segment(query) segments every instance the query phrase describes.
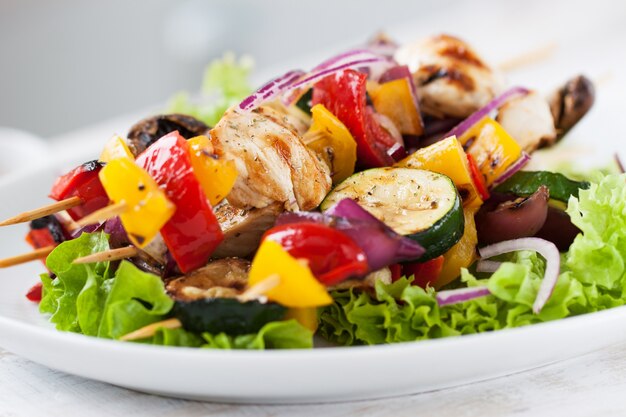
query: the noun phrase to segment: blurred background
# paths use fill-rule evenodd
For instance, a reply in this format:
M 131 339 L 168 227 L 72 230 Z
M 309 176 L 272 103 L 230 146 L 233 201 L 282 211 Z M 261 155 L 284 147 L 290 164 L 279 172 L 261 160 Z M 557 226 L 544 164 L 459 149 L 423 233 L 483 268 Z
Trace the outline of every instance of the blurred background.
M 228 51 L 252 55 L 257 65 L 253 81 L 260 83 L 275 73 L 291 67 L 307 67 L 326 55 L 363 42 L 381 29 L 402 41 L 440 32 L 456 34 L 470 41 L 492 62 L 498 63 L 525 52 L 552 44 L 557 45 L 555 52 L 542 61 L 508 75 L 511 80 L 540 87 L 555 85 L 578 71 L 614 84 L 606 91 L 624 91 L 624 83 L 615 77 L 626 69 L 624 48 L 626 3 L 616 0 L 575 1 L 555 0 L 551 1 L 529 0 L 496 1 L 432 0 L 386 2 L 363 0 L 318 0 L 314 2 L 222 0 L 205 1 L 195 0 L 172 1 L 158 0 L 88 2 L 77 0 L 0 0 L 0 125 L 24 129 L 44 137 L 54 137 L 122 115 L 147 113 L 149 109 L 163 108 L 169 97 L 181 90 L 196 91 L 200 86 L 203 69 L 208 62 Z

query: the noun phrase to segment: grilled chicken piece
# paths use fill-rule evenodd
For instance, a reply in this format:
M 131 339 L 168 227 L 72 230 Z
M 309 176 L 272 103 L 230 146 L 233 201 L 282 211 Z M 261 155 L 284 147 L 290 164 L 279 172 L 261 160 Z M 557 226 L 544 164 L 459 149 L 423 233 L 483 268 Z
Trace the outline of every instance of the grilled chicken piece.
M 330 169 L 318 156 L 304 145 L 292 121 L 292 116 L 277 111 L 268 107 L 260 107 L 251 112 L 239 113 L 230 109 L 210 133 L 217 156 L 234 161 L 239 175 L 228 197 L 229 203 L 238 208 L 263 208 L 275 202 L 281 203 L 289 211 L 308 210 L 316 208 L 329 191 L 331 186 Z
M 497 95 L 503 88 L 502 76 L 496 71 L 485 64 L 468 44 L 453 36 L 442 34 L 403 46 L 396 51 L 394 59 L 401 64 L 408 65 L 413 74 L 418 91 L 422 110 L 426 113 L 440 118 L 449 117 L 464 118 L 485 105 Z
M 553 117 L 548 103 L 543 96 L 536 92 L 532 92 L 526 96 L 512 99 L 499 108 L 497 117 L 496 119 L 503 127 L 518 143 L 525 151 L 530 153 L 540 147 L 552 145 L 556 140 L 557 134 Z
M 238 257 L 244 258 L 253 254 L 259 246 L 262 235 L 273 226 L 278 215 L 284 210 L 280 203 L 274 203 L 264 208 L 242 209 L 238 209 L 225 202 L 215 207 L 215 213 L 224 234 L 224 239 L 212 255 L 213 258 Z
M 193 271 L 188 274 L 171 280 L 167 283 L 166 288 L 167 293 L 173 298 L 177 300 L 184 300 L 188 301 L 199 299 L 216 297 L 229 298 L 235 297 L 244 291 L 248 281 L 248 273 L 250 266 L 250 262 L 236 258 L 228 258 L 212 261 L 205 266 Z
M 561 139 L 574 125 L 580 121 L 593 105 L 595 98 L 595 89 L 593 83 L 584 76 L 580 75 L 568 81 L 564 85 L 556 90 L 548 99 L 550 107 L 555 123 L 557 134 L 557 141 Z

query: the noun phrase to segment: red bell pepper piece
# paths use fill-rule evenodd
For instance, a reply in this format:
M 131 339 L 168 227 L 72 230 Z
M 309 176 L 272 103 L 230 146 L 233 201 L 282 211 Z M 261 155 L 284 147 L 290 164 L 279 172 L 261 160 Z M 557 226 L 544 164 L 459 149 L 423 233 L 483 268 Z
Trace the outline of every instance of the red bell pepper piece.
M 104 165 L 98 161 L 90 161 L 79 166 L 68 173 L 58 178 L 54 184 L 49 197 L 55 200 L 60 201 L 72 197 L 77 196 L 82 200 L 82 204 L 67 210 L 69 214 L 74 220 L 78 220 L 85 216 L 106 206 L 109 204 L 109 199 L 99 179 L 98 175 L 100 170 Z
M 480 195 L 482 200 L 485 201 L 490 197 L 485 181 L 485 179 L 472 155 L 468 153 L 467 157 L 469 165 L 471 177 L 476 187 L 476 189 Z
M 37 249 L 49 246 L 55 246 L 61 243 L 67 239 L 71 238 L 70 233 L 66 231 L 60 221 L 54 216 L 54 215 L 50 215 L 31 221 L 30 224 L 30 230 L 26 237 L 26 241 L 35 249 Z
M 209 202 L 193 172 L 186 141 L 176 130 L 164 136 L 154 143 L 136 158 L 136 163 L 147 171 L 164 190 L 167 196 L 176 206 L 176 210 L 174 214 L 161 230 L 162 237 L 183 274 L 205 265 L 212 253 L 223 239 L 223 234 Z
M 413 284 L 425 288 L 430 284 L 431 285 L 436 281 L 442 269 L 444 261 L 444 256 L 442 255 L 438 257 L 425 262 L 416 262 L 403 264 L 403 272 L 406 277 L 414 276 Z
M 326 285 L 334 285 L 350 277 L 365 275 L 368 271 L 368 265 L 365 253 L 353 240 L 343 233 L 326 225 L 311 223 L 293 223 L 275 227 L 269 230 L 264 234 L 263 238 L 277 242 L 293 257 L 307 260 L 312 273 L 320 282 Z
M 38 282 L 29 289 L 26 295 L 27 299 L 33 302 L 39 303 L 41 301 L 42 297 L 42 292 L 43 286 L 41 282 Z
M 313 88 L 312 105 L 321 103 L 347 127 L 357 142 L 357 159 L 360 166 L 367 168 L 389 166 L 394 163 L 394 159 L 388 154 L 388 150 L 395 144 L 394 140 L 378 123 L 374 118 L 372 109 L 366 105 L 366 89 L 367 75 L 353 70 L 345 70 L 328 76 L 319 81 Z

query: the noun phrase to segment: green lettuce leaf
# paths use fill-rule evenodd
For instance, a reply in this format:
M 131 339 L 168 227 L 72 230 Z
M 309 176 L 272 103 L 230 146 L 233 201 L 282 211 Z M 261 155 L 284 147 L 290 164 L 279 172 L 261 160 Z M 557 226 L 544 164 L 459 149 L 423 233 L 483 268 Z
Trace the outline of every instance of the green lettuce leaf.
M 173 306 L 173 300 L 166 294 L 162 280 L 159 276 L 142 271 L 128 261 L 122 261 L 113 280 L 111 288 L 102 311 L 102 318 L 98 332 L 99 337 L 116 339 L 122 336 L 147 325 L 165 319 Z
M 258 333 L 245 335 L 234 336 L 223 333 L 216 334 L 204 333 L 202 335 L 205 343 L 202 347 L 206 348 L 225 349 L 254 349 L 258 350 L 267 349 L 290 349 L 312 348 L 313 345 L 312 340 L 313 333 L 294 320 L 287 320 L 267 323 L 260 329 Z
M 206 68 L 202 85 L 202 96 L 196 101 L 186 92 L 181 92 L 175 95 L 170 101 L 167 111 L 173 113 L 180 113 L 189 115 L 201 120 L 209 126 L 214 126 L 229 107 L 238 103 L 250 94 L 253 90 L 248 77 L 253 67 L 253 61 L 247 57 L 243 57 L 237 62 L 233 53 L 226 53 L 222 59 L 213 61 Z
M 42 275 L 43 294 L 40 306 L 40 311 L 51 315 L 50 320 L 59 330 L 79 332 L 89 335 L 96 335 L 109 288 L 106 283 L 109 279 L 108 273 L 109 267 L 108 262 L 101 262 L 93 264 L 72 264 L 73 259 L 109 249 L 108 238 L 104 233 L 84 234 L 75 239 L 67 241 L 57 247 L 47 258 L 47 268 L 58 277 L 53 280 L 46 274 Z
M 575 240 L 567 253 L 562 256 L 561 274 L 551 297 L 539 314 L 533 314 L 532 309 L 545 269 L 545 260 L 533 252 L 521 251 L 509 256 L 499 269 L 488 278 L 479 278 L 466 270 L 462 270 L 461 283 L 467 286 L 487 286 L 492 295 L 458 304 L 440 307 L 436 301 L 434 289 L 424 290 L 411 284 L 411 278 L 404 277 L 392 284 L 377 283 L 373 294 L 348 290 L 333 292 L 334 304 L 323 309 L 321 313 L 320 333 L 328 339 L 342 345 L 391 343 L 481 332 L 514 327 L 554 320 L 622 305 L 626 302 L 626 175 L 597 176 L 589 189 L 580 191 L 579 197 L 570 199 L 567 211 L 573 222 L 583 232 Z
M 54 280 L 47 274 L 42 275 L 43 295 L 40 307 L 40 312 L 50 315 L 50 319 L 59 330 L 70 331 L 103 338 L 117 339 L 122 336 L 149 324 L 161 321 L 169 317 L 174 301 L 167 295 L 162 281 L 159 276 L 141 271 L 129 261 L 121 261 L 114 275 L 110 273 L 109 262 L 90 264 L 72 264 L 75 258 L 109 249 L 108 236 L 103 233 L 85 233 L 78 238 L 62 243 L 48 257 L 47 266 L 57 276 Z M 212 335 L 207 333 L 200 335 L 189 332 L 181 328 L 173 329 L 160 328 L 153 337 L 137 342 L 167 346 L 202 347 L 222 349 L 259 349 L 312 348 L 312 333 L 294 320 L 266 324 L 258 333 L 240 336 L 232 336 L 225 334 Z

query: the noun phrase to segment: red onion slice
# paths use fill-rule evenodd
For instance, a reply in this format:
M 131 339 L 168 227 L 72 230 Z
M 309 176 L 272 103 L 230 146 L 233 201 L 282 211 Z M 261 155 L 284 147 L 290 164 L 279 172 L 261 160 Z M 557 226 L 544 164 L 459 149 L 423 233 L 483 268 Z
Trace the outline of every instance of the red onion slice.
M 436 298 L 439 306 L 442 306 L 460 303 L 489 295 L 490 295 L 490 290 L 486 287 L 466 287 L 468 288 L 463 288 L 451 290 L 440 291 L 436 293 Z
M 302 76 L 304 72 L 300 70 L 292 70 L 277 78 L 270 81 L 265 84 L 254 93 L 243 100 L 236 108 L 241 111 L 250 111 L 257 107 L 264 102 L 269 100 L 281 94 L 292 84 Z
M 377 58 L 381 57 L 381 55 L 366 49 L 354 49 L 341 53 L 326 60 L 321 63 L 313 68 L 310 72 L 312 73 L 332 67 L 345 64 L 347 62 L 355 61 L 355 60 L 367 58 Z
M 484 259 L 507 253 L 524 250 L 535 251 L 546 259 L 546 267 L 543 279 L 536 298 L 533 304 L 533 313 L 538 314 L 549 299 L 557 283 L 560 271 L 560 254 L 557 247 L 553 243 L 543 239 L 531 237 L 505 241 L 484 247 L 479 249 L 480 256 Z
M 503 183 L 522 168 L 529 162 L 531 158 L 529 154 L 523 151 L 522 152 L 521 156 L 510 166 L 492 183 L 491 188 L 493 188 Z
M 523 87 L 513 87 L 494 99 L 485 106 L 472 114 L 447 133 L 444 137 L 454 136 L 459 137 L 480 120 L 501 106 L 514 96 L 523 95 L 521 96 L 527 95 L 530 91 Z

